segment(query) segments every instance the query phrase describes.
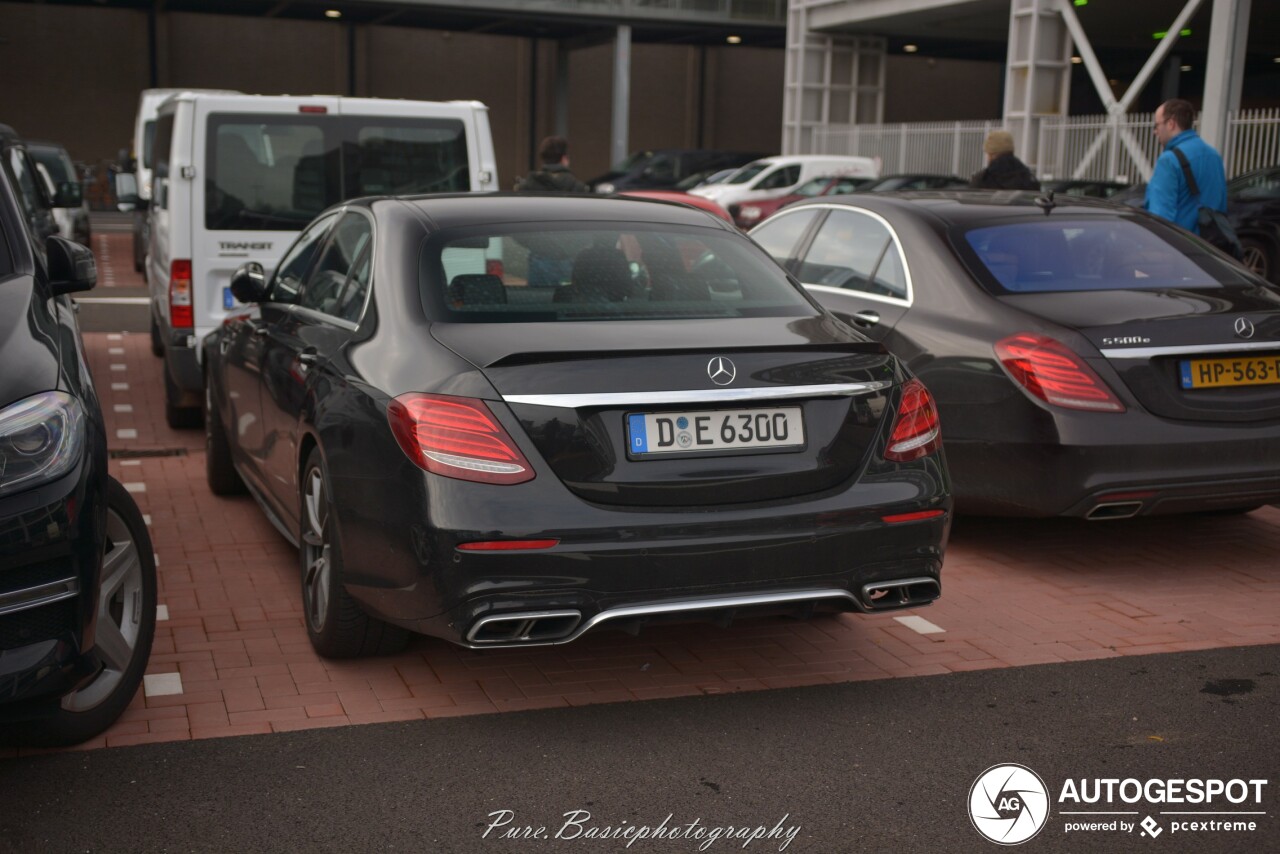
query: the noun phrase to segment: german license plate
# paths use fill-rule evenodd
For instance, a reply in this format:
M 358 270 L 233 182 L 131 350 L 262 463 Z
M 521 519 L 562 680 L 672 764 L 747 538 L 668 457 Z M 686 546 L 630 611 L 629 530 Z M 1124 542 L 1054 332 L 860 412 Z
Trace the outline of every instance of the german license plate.
M 1180 363 L 1181 388 L 1188 389 L 1275 384 L 1280 384 L 1280 355 L 1183 360 Z
M 800 447 L 805 443 L 802 409 L 798 407 L 651 413 L 636 413 L 627 416 L 629 449 L 632 456 L 645 456 L 715 451 Z

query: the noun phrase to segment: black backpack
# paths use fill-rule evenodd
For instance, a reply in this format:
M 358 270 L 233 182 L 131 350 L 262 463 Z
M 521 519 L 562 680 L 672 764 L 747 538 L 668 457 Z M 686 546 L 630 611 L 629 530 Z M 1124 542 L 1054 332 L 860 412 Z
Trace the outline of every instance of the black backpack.
M 1199 235 L 1210 244 L 1238 260 L 1243 260 L 1244 254 L 1243 247 L 1231 223 L 1223 213 L 1212 208 L 1199 204 L 1200 191 L 1186 156 L 1178 148 L 1174 148 L 1173 152 L 1179 161 L 1190 192 L 1197 202 L 1198 208 L 1198 223 Z

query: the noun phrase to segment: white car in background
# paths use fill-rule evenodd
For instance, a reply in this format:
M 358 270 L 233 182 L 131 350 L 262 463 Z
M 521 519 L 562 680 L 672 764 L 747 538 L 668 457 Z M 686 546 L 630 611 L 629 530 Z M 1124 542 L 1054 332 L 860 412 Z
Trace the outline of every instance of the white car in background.
M 734 206 L 753 201 L 776 198 L 788 194 L 805 182 L 822 175 L 875 178 L 880 176 L 880 165 L 877 159 L 857 156 L 813 155 L 784 155 L 760 159 L 748 164 L 726 179 L 718 183 L 696 187 L 688 192 L 713 200 L 733 213 Z

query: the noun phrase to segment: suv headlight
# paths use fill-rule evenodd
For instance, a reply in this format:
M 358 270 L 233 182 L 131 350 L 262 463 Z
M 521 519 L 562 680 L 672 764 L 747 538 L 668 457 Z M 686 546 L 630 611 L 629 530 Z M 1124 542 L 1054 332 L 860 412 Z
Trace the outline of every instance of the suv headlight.
M 0 496 L 27 489 L 54 480 L 70 471 L 79 460 L 85 441 L 84 409 L 77 399 L 63 392 L 46 392 L 26 398 L 0 410 Z

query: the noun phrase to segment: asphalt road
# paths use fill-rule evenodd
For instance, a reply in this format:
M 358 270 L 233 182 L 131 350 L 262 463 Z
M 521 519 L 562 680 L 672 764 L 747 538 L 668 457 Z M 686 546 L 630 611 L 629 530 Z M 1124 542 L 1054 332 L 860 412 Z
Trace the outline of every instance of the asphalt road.
M 611 829 L 680 827 L 683 838 L 637 839 L 629 850 L 662 852 L 733 851 L 852 852 L 991 852 L 1000 848 L 978 835 L 967 813 L 970 788 L 985 769 L 997 763 L 1021 763 L 1041 775 L 1054 802 L 1067 779 L 1265 779 L 1261 805 L 1228 803 L 1220 797 L 1210 806 L 1114 805 L 1131 823 L 1153 815 L 1163 828 L 1156 838 L 1116 832 L 1064 833 L 1066 804 L 1054 803 L 1043 829 L 1021 851 L 1280 851 L 1276 788 L 1280 786 L 1280 646 L 1259 646 L 794 689 L 377 725 L 34 756 L 0 762 L 0 852 L 306 851 L 539 852 L 628 850 L 625 838 L 588 837 Z M 1171 820 L 1223 820 L 1231 816 L 1161 816 L 1159 810 L 1259 810 L 1256 832 L 1173 832 Z M 750 841 L 704 835 L 730 826 L 778 834 Z M 549 838 L 499 839 L 499 833 L 527 827 Z

